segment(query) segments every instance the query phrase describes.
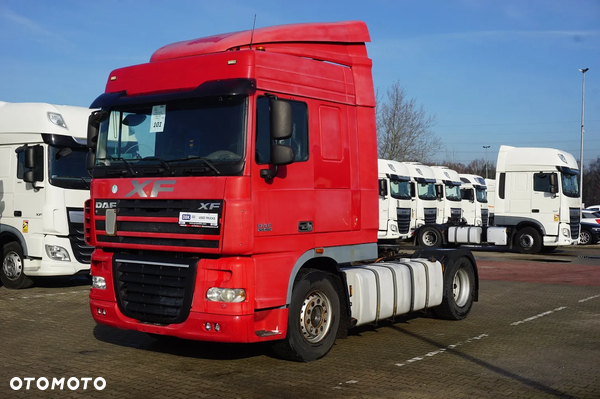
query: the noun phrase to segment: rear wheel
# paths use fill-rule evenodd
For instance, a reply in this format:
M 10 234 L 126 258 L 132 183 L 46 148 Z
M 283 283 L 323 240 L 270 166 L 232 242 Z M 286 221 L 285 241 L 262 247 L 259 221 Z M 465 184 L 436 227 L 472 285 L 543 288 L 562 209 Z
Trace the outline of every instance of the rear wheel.
M 540 252 L 542 245 L 542 240 L 541 236 L 538 231 L 534 228 L 530 227 L 526 227 L 519 230 L 515 236 L 515 245 L 521 253 L 528 254 L 534 254 Z
M 296 279 L 292 294 L 292 299 L 289 309 L 287 335 L 285 339 L 274 344 L 273 349 L 277 355 L 285 359 L 306 362 L 316 360 L 326 355 L 334 344 L 340 323 L 340 296 L 336 287 L 339 287 L 339 282 L 333 275 L 315 270 L 310 269 L 305 271 L 301 271 Z
M 444 275 L 444 287 L 442 304 L 432 309 L 433 313 L 439 318 L 450 320 L 462 320 L 468 315 L 472 307 L 474 299 L 475 279 L 473 264 L 468 258 L 462 257 L 455 262 L 447 266 Z
M 4 245 L 2 267 L 0 271 L 0 279 L 7 288 L 14 289 L 18 289 L 27 288 L 33 285 L 33 281 L 24 274 L 24 259 L 23 252 L 20 246 L 17 242 L 10 242 Z
M 432 248 L 436 248 L 442 246 L 442 237 L 440 233 L 436 228 L 432 227 L 424 227 L 419 231 L 418 240 L 420 245 L 424 247 Z

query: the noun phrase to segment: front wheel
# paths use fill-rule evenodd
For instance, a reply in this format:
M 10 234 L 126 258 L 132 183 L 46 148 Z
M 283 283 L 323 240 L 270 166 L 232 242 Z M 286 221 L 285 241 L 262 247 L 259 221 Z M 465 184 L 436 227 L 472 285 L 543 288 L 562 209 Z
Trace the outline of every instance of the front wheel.
M 339 282 L 333 275 L 316 270 L 300 270 L 293 289 L 291 303 L 289 307 L 287 335 L 285 339 L 274 344 L 273 349 L 277 355 L 285 359 L 306 362 L 319 359 L 326 355 L 334 344 L 340 324 L 341 307 L 340 303 Z
M 474 268 L 471 260 L 466 257 L 461 257 L 456 262 L 447 265 L 444 275 L 444 284 L 442 304 L 432 309 L 433 313 L 439 318 L 450 320 L 461 320 L 467 317 L 473 305 L 475 288 L 475 279 Z
M 443 242 L 442 241 L 442 237 L 440 232 L 436 228 L 432 227 L 423 227 L 418 234 L 418 241 L 421 246 L 431 248 L 436 248 L 441 246 Z
M 15 242 L 10 242 L 4 245 L 2 267 L 0 270 L 0 279 L 5 286 L 10 289 L 18 289 L 27 288 L 33 285 L 33 281 L 24 274 L 24 256 L 20 245 Z
M 591 243 L 592 239 L 590 232 L 582 229 L 580 232 L 579 243 L 581 245 L 587 245 Z
M 518 249 L 520 253 L 527 254 L 532 254 L 539 253 L 542 247 L 542 240 L 541 236 L 538 231 L 534 228 L 530 227 L 526 227 L 519 230 L 515 236 L 515 244 Z

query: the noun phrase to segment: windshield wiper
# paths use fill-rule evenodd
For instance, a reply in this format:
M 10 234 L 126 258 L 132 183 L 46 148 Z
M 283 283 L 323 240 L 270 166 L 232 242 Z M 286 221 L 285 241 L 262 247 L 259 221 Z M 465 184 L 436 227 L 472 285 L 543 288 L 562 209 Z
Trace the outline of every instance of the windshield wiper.
M 102 158 L 98 160 L 110 160 L 123 161 L 129 172 L 133 175 L 137 175 L 138 173 L 139 172 L 135 171 L 131 163 L 125 159 L 121 157 L 110 157 L 106 158 Z
M 215 174 L 220 175 L 220 171 L 216 168 L 212 162 L 205 158 L 196 156 L 191 156 L 193 157 L 187 157 L 175 159 L 173 159 L 162 161 L 165 163 L 181 162 L 186 161 L 192 160 L 196 161 L 199 160 L 206 164 L 211 170 L 215 172 Z
M 168 164 L 167 161 L 161 159 L 157 157 L 143 157 L 145 158 L 141 158 L 140 161 L 155 161 L 159 163 L 160 163 L 160 165 L 172 175 L 174 174 L 174 172 Z

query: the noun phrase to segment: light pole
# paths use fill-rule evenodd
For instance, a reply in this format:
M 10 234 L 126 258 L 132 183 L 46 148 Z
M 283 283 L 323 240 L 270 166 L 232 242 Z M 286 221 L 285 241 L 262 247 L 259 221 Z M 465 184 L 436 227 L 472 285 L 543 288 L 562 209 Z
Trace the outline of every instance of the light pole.
M 584 108 L 585 90 L 585 74 L 590 68 L 586 68 L 584 69 L 579 69 L 580 72 L 582 72 L 582 102 L 581 125 L 581 138 L 580 161 L 580 195 L 582 206 L 583 206 L 583 183 L 584 161 L 584 157 L 583 150 L 584 146 L 583 142 L 584 134 L 584 112 L 585 106 Z
M 488 176 L 488 148 L 490 148 L 489 144 L 488 146 L 483 146 L 483 147 L 486 151 L 486 162 L 485 167 L 486 177 L 485 177 L 487 180 Z

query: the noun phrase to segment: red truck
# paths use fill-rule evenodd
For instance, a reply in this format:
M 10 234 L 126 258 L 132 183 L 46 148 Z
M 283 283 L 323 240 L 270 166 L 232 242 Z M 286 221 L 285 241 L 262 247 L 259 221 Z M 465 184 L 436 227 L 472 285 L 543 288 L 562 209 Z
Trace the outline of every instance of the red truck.
M 217 35 L 168 45 L 156 51 L 148 63 L 117 69 L 110 74 L 105 92 L 93 102 L 88 131 L 88 166 L 93 174 L 90 199 L 85 206 L 85 233 L 87 242 L 95 247 L 91 262 L 92 286 L 90 296 L 91 313 L 98 323 L 152 334 L 204 341 L 239 343 L 274 341 L 274 350 L 283 358 L 308 362 L 323 357 L 349 328 L 429 307 L 442 318 L 459 320 L 466 317 L 479 294 L 476 263 L 468 250 L 428 250 L 406 258 L 378 260 L 378 186 L 374 88 L 365 43 L 371 40 L 365 24 L 354 22 L 292 24 Z

